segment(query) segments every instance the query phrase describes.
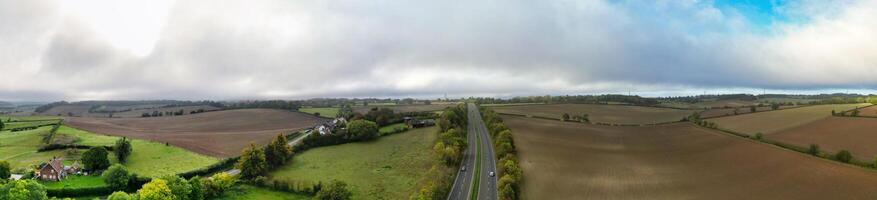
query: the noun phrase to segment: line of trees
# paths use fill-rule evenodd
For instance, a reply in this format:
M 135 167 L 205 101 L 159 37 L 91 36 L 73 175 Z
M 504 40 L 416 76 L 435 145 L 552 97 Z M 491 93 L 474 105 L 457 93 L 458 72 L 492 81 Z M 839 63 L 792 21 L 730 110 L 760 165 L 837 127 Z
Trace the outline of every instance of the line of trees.
M 140 180 L 136 174 L 130 172 L 123 166 L 116 164 L 101 175 L 104 180 L 115 192 L 108 196 L 107 200 L 197 200 L 210 199 L 221 196 L 224 192 L 230 189 L 237 182 L 237 178 L 224 172 L 218 173 L 207 179 L 203 179 L 197 176 L 187 179 L 177 176 L 167 176 L 159 178 L 154 178 L 145 183 L 136 184 Z M 143 184 L 139 189 L 133 188 L 131 186 Z M 129 194 L 124 191 L 136 191 Z
M 493 104 L 516 103 L 578 103 L 601 104 L 612 102 L 625 103 L 635 105 L 642 105 L 647 106 L 656 105 L 660 103 L 656 98 L 647 98 L 634 95 L 605 94 L 607 95 L 573 95 L 553 96 L 549 95 L 541 96 L 514 97 L 509 99 L 493 98 L 485 98 L 481 97 L 469 99 L 479 104 Z
M 447 108 L 441 113 L 438 123 L 440 130 L 435 134 L 439 134 L 439 138 L 433 148 L 436 157 L 439 161 L 426 172 L 425 179 L 425 183 L 417 193 L 411 195 L 410 199 L 422 200 L 443 199 L 448 195 L 454 180 L 453 177 L 455 171 L 462 159 L 462 155 L 467 145 L 466 137 L 467 117 L 467 110 L 464 103 L 456 106 Z
M 500 159 L 497 165 L 499 173 L 499 180 L 497 184 L 498 190 L 498 199 L 510 200 L 519 199 L 520 195 L 520 186 L 523 176 L 523 172 L 519 165 L 511 130 L 506 126 L 499 114 L 490 109 L 485 108 L 482 112 L 482 117 L 487 125 L 493 139 L 496 156 Z

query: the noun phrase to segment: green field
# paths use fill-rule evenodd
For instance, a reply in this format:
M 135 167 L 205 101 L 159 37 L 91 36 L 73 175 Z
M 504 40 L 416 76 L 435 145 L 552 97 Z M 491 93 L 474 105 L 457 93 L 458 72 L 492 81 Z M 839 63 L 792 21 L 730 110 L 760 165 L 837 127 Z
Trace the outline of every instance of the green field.
M 825 118 L 830 116 L 832 109 L 839 112 L 869 105 L 871 104 L 836 104 L 834 105 L 822 105 L 802 107 L 801 108 L 787 109 L 777 111 L 763 112 L 710 119 L 706 121 L 716 122 L 719 128 L 730 130 L 741 133 L 753 135 L 760 132 L 766 134 L 770 134 Z
M 403 128 L 407 128 L 407 124 L 403 123 L 394 123 L 396 124 L 392 124 L 385 126 L 381 127 L 379 130 L 380 133 L 383 134 L 391 133 L 397 129 Z
M 145 176 L 153 177 L 178 173 L 192 170 L 218 162 L 218 159 L 211 157 L 202 155 L 172 146 L 166 146 L 165 144 L 136 139 L 132 141 L 133 151 L 125 165 L 129 170 L 140 175 Z M 77 144 L 96 146 L 112 146 L 119 137 L 101 135 L 65 126 L 58 129 L 56 137 L 72 137 Z
M 403 133 L 382 137 L 374 141 L 353 143 L 311 149 L 295 156 L 292 163 L 280 168 L 269 176 L 274 179 L 284 179 L 317 182 L 326 182 L 335 179 L 348 183 L 355 199 L 408 199 L 410 195 L 417 191 L 428 169 L 438 160 L 432 152 L 432 147 L 436 139 L 437 128 L 432 127 L 411 130 Z
M 44 125 L 54 124 L 58 122 L 57 120 L 47 120 L 45 121 L 37 121 L 17 122 L 4 122 L 5 128 L 4 126 L 4 130 L 8 130 L 16 128 L 27 127 L 37 126 Z
M 13 121 L 17 121 L 20 120 L 24 121 L 35 120 L 55 120 L 60 119 L 60 117 L 52 116 L 14 116 L 2 115 L 0 118 L 1 119 L 5 122 L 10 119 Z
M 106 185 L 103 180 L 100 176 L 91 176 L 75 175 L 71 175 L 61 181 L 56 182 L 52 181 L 40 181 L 40 183 L 50 189 L 69 188 L 93 187 Z
M 35 151 L 43 145 L 42 139 L 44 134 L 48 134 L 52 127 L 51 126 L 47 126 L 36 129 L 16 132 L 4 131 L 0 131 L 0 160 L 8 161 L 13 169 L 26 167 L 50 160 L 51 158 L 65 155 L 64 151 L 37 152 Z
M 338 114 L 339 108 L 332 107 L 328 107 L 326 108 L 300 108 L 299 111 L 302 112 L 310 114 L 319 113 L 320 113 L 320 116 L 327 117 L 334 117 Z
M 254 199 L 263 200 L 307 200 L 311 199 L 311 197 L 299 194 L 276 191 L 268 189 L 246 185 L 239 185 L 234 188 L 226 192 L 221 196 L 215 199 L 222 200 L 256 200 Z

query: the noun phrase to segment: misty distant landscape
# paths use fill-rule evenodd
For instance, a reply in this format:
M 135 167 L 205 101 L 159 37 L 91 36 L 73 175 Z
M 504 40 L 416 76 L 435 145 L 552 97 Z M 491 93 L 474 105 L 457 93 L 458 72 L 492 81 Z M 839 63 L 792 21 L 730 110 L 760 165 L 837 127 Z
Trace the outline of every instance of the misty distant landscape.
M 345 200 L 349 199 L 476 200 L 608 199 L 877 199 L 877 48 L 877 1 L 786 1 L 695 0 L 691 1 L 466 1 L 202 1 L 0 0 L 0 139 L 0 200 L 72 199 L 77 200 Z

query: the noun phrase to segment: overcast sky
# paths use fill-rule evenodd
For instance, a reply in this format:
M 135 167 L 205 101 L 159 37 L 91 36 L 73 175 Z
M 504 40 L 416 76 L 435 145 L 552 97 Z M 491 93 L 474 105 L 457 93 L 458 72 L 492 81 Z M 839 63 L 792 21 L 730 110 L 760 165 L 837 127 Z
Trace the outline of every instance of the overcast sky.
M 293 0 L 239 1 L 195 0 L 102 1 L 84 0 L 56 1 L 31 0 L 0 0 L 0 100 L 189 99 L 297 99 L 317 97 L 380 97 L 499 96 L 562 94 L 631 93 L 649 96 L 727 92 L 820 92 L 871 91 L 877 87 L 877 0 L 782 1 L 674 0 L 657 1 L 589 0 L 562 1 L 502 0 L 451 1 L 387 0 Z

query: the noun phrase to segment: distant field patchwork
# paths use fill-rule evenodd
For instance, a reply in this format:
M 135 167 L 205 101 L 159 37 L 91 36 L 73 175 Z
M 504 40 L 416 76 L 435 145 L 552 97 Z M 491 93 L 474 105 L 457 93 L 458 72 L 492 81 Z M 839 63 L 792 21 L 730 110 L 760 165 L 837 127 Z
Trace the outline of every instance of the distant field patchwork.
M 618 105 L 575 104 L 550 104 L 548 105 L 501 106 L 493 108 L 496 112 L 503 113 L 546 117 L 560 119 L 565 112 L 571 115 L 577 115 L 588 114 L 591 121 L 595 122 L 625 124 L 645 124 L 678 121 L 696 111 L 675 109 L 649 107 Z
M 717 123 L 718 127 L 745 134 L 749 134 L 753 135 L 759 132 L 766 134 L 770 134 L 794 127 L 802 125 L 822 119 L 831 116 L 831 110 L 839 111 L 838 112 L 868 105 L 871 104 L 840 104 L 838 105 L 820 105 L 776 111 L 766 112 L 709 119 L 708 121 Z
M 822 150 L 832 154 L 842 150 L 848 150 L 858 159 L 868 161 L 872 161 L 877 155 L 877 119 L 873 118 L 837 117 L 828 117 L 817 121 L 768 135 L 766 137 L 770 139 L 803 147 L 807 147 L 811 144 L 818 144 Z

